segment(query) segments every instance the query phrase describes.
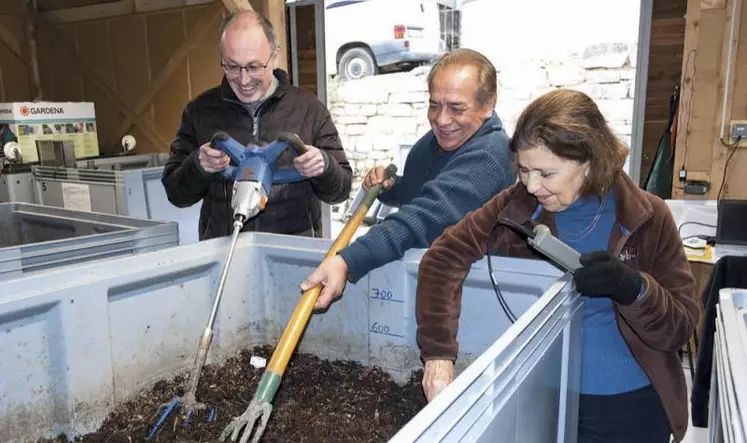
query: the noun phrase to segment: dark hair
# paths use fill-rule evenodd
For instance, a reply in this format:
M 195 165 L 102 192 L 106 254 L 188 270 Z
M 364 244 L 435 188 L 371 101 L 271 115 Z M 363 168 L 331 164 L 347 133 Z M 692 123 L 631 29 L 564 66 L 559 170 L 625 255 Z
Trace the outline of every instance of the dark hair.
M 219 29 L 219 40 L 222 39 L 226 30 L 233 22 L 238 17 L 248 15 L 254 16 L 261 27 L 270 45 L 272 53 L 278 48 L 276 35 L 272 23 L 263 15 L 255 11 L 243 11 L 237 13 L 225 15 Z
M 477 88 L 476 99 L 480 105 L 488 105 L 491 99 L 497 100 L 497 74 L 494 65 L 482 54 L 474 50 L 463 48 L 459 48 L 446 53 L 436 60 L 429 73 L 427 79 L 429 89 L 431 88 L 433 79 L 438 72 L 449 66 L 474 66 L 478 72 Z
M 629 150 L 613 133 L 594 101 L 587 95 L 579 91 L 567 89 L 557 89 L 542 95 L 527 106 L 521 113 L 509 146 L 511 152 L 544 146 L 559 157 L 583 163 L 590 162 L 589 175 L 586 179 L 582 191 L 584 195 L 604 195 L 612 185 L 618 173 L 622 170 Z

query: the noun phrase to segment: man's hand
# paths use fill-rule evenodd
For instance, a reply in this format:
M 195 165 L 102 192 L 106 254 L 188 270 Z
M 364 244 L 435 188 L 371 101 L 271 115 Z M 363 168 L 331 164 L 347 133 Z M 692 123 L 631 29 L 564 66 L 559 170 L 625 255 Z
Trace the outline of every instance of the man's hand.
M 325 162 L 325 158 L 321 150 L 313 146 L 306 145 L 307 152 L 300 156 L 299 156 L 294 159 L 294 167 L 304 177 L 312 178 L 321 175 L 325 170 L 326 165 Z
M 425 368 L 422 383 L 422 387 L 429 403 L 453 381 L 454 365 L 451 360 L 429 360 L 425 362 Z
M 386 189 L 391 189 L 394 184 L 394 179 L 391 178 L 384 181 L 385 169 L 383 166 L 378 166 L 374 168 L 369 170 L 366 174 L 363 181 L 362 186 L 365 190 L 367 190 L 375 185 L 380 184 Z
M 201 167 L 205 172 L 212 173 L 220 172 L 227 168 L 230 164 L 230 158 L 220 150 L 217 150 L 210 147 L 210 143 L 208 142 L 199 147 L 199 163 Z
M 313 287 L 317 284 L 321 283 L 323 287 L 319 297 L 315 305 L 315 309 L 326 309 L 334 299 L 339 297 L 342 293 L 344 289 L 348 273 L 348 268 L 347 264 L 341 256 L 337 255 L 325 259 L 317 268 L 301 285 L 301 289 L 305 291 Z

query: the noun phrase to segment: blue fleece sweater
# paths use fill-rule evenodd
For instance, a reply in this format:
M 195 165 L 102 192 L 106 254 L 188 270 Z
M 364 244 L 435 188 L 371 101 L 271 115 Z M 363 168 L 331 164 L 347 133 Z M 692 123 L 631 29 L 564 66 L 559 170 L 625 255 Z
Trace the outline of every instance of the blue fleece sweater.
M 581 394 L 609 395 L 632 391 L 650 384 L 648 377 L 635 359 L 623 338 L 618 327 L 612 300 L 604 297 L 583 297 L 584 315 L 582 330 L 581 379 Z M 580 198 L 565 210 L 554 214 L 559 238 L 582 254 L 599 250 L 607 250 L 610 237 L 616 221 L 614 193 L 610 191 L 595 225 L 593 221 L 600 210 L 601 199 L 594 197 Z M 584 236 L 588 228 L 593 225 L 589 233 Z
M 469 212 L 480 207 L 488 200 L 513 183 L 513 160 L 508 148 L 509 139 L 498 116 L 494 113 L 463 146 L 452 152 L 442 151 L 431 130 L 413 146 L 407 158 L 403 175 L 395 177 L 395 185 L 390 191 L 382 192 L 379 198 L 381 202 L 399 209 L 339 253 L 348 264 L 348 280 L 354 283 L 374 269 L 403 257 L 405 252 L 412 248 L 427 248 L 447 227 L 456 223 Z

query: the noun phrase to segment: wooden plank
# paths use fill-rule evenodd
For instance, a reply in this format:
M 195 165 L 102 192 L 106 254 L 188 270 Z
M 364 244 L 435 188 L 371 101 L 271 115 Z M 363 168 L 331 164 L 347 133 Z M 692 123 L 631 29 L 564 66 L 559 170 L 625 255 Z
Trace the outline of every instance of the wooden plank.
M 90 64 L 94 69 L 97 74 L 112 90 L 117 91 L 114 70 L 114 63 L 112 54 L 113 50 L 109 32 L 108 21 L 92 21 L 75 25 L 76 32 L 78 43 L 78 53 L 82 55 Z
M 44 92 L 45 98 L 58 100 L 57 75 L 62 74 L 57 72 L 56 73 L 58 67 L 53 54 L 53 48 L 47 39 L 41 38 L 37 40 L 37 47 L 39 63 L 39 69 L 42 88 Z
M 94 69 L 86 60 L 82 58 L 63 43 L 63 37 L 59 35 L 48 25 L 42 20 L 39 19 L 37 14 L 37 24 L 40 35 L 49 40 L 56 48 L 56 52 L 63 56 L 67 66 L 73 67 L 80 71 L 82 75 L 88 78 L 116 107 L 121 112 L 131 118 L 136 119 L 131 110 L 127 107 L 113 90 L 99 77 Z M 168 142 L 163 140 L 155 133 L 147 128 L 145 128 L 144 133 L 156 146 L 168 146 Z
M 117 0 L 37 0 L 35 3 L 39 12 L 53 11 L 54 10 L 68 9 L 108 3 Z
M 216 86 L 221 82 L 223 72 L 220 65 L 220 53 L 217 47 L 220 24 L 218 20 L 207 32 L 207 37 L 199 40 L 192 47 L 188 56 L 189 73 L 190 95 L 190 100 L 206 90 Z M 196 24 L 201 22 L 205 14 L 205 10 L 189 10 L 184 12 L 188 30 L 193 29 Z
M 164 84 L 158 91 L 153 100 L 155 132 L 163 139 L 172 140 L 180 123 L 183 107 L 189 101 L 188 74 L 186 64 L 182 64 L 174 71 Z M 161 150 L 166 152 L 166 149 Z
M 171 11 L 169 12 L 161 12 L 149 14 L 146 17 L 147 39 L 151 77 L 155 78 L 160 71 L 166 66 L 174 53 L 178 51 L 186 39 L 183 30 L 183 19 L 181 11 Z
M 173 76 L 174 72 L 182 72 L 188 77 L 190 72 L 180 70 L 186 57 L 197 43 L 205 40 L 209 30 L 215 30 L 219 25 L 223 9 L 219 3 L 214 3 L 199 23 L 195 27 L 187 38 L 172 36 L 173 42 L 162 42 L 163 34 L 178 34 L 171 25 L 164 23 L 164 19 L 168 20 L 173 14 L 159 14 L 158 18 L 148 18 L 148 40 L 147 45 L 151 52 L 150 64 L 152 73 L 157 73 L 146 90 L 139 99 L 134 109 L 135 118 L 126 118 L 119 126 L 117 132 L 120 136 L 125 134 L 136 120 L 145 112 L 160 90 Z M 163 64 L 160 60 L 167 54 L 171 55 Z M 177 37 L 180 44 L 176 49 L 169 47 L 177 42 Z M 181 23 L 182 19 L 181 13 L 178 18 Z M 152 26 L 164 26 L 156 29 Z M 217 52 L 216 45 L 212 51 Z
M 4 45 L 17 60 L 25 64 L 26 62 L 21 46 L 18 40 L 19 33 L 11 28 L 12 24 L 6 23 L 11 20 L 16 21 L 16 19 L 12 19 L 9 17 L 0 17 L 0 44 Z
M 726 5 L 726 0 L 701 0 L 701 10 L 725 9 Z
M 109 94 L 103 90 L 101 84 L 97 84 L 89 78 L 84 78 L 83 83 L 83 100 L 95 103 L 95 108 L 97 128 L 97 136 L 99 144 L 99 148 L 102 153 L 112 153 L 121 152 L 121 145 L 118 138 L 115 133 L 116 124 L 121 118 L 121 113 Z
M 695 75 L 696 49 L 697 48 L 700 28 L 699 24 L 701 16 L 700 9 L 700 0 L 687 0 L 687 7 L 685 37 L 683 48 L 683 56 L 679 119 L 676 140 L 677 146 L 674 165 L 675 165 L 672 194 L 673 198 L 684 198 L 683 185 L 677 178 L 680 168 L 684 166 L 691 143 L 690 136 L 692 132 L 690 122 L 693 100 L 693 91 Z
M 137 108 L 138 99 L 147 91 L 150 81 L 147 52 L 147 43 L 145 35 L 145 18 L 141 16 L 128 16 L 123 18 L 111 19 L 109 25 L 110 29 L 112 54 L 114 66 L 114 72 L 116 88 L 123 102 L 132 109 L 134 113 L 138 115 Z
M 211 3 L 215 0 L 135 0 L 135 8 L 137 12 L 151 12 L 178 8 L 180 9 L 186 6 Z
M 684 18 L 687 8 L 687 0 L 653 0 L 652 11 L 652 19 L 663 18 Z
M 246 11 L 254 11 L 255 9 L 249 1 L 250 0 L 222 0 L 223 3 L 226 9 L 232 14 L 239 12 Z
M 685 27 L 685 20 L 680 18 L 668 18 L 664 19 L 653 19 L 651 29 L 651 40 L 650 45 L 653 47 L 665 46 L 669 45 L 674 46 L 682 46 L 684 41 Z
M 42 17 L 49 23 L 54 24 L 61 24 L 117 17 L 130 14 L 160 11 L 171 9 L 179 9 L 195 5 L 208 4 L 222 0 L 118 0 L 110 2 L 72 8 L 52 10 L 42 13 Z
M 723 189 L 722 198 L 727 196 L 735 198 L 741 195 L 747 196 L 747 180 L 739 169 L 744 157 L 744 150 L 739 148 L 732 154 L 733 148 L 727 148 L 722 144 L 721 137 L 729 144 L 729 120 L 735 120 L 741 118 L 733 110 L 744 113 L 743 109 L 747 102 L 743 97 L 736 97 L 733 93 L 744 92 L 744 79 L 740 84 L 740 91 L 735 90 L 736 83 L 735 79 L 739 74 L 740 68 L 745 66 L 747 54 L 746 45 L 740 44 L 740 38 L 741 30 L 740 23 L 743 18 L 742 1 L 736 3 L 730 3 L 724 12 L 725 24 L 723 31 L 722 65 L 720 66 L 719 89 L 719 96 L 722 102 L 726 94 L 726 103 L 719 107 L 717 115 L 716 135 L 713 141 L 713 169 L 712 174 L 715 179 L 710 194 L 712 198 L 717 198 L 723 181 Z M 728 60 L 732 13 L 735 6 L 738 19 L 735 23 L 731 61 Z M 724 134 L 720 133 L 721 129 L 722 117 L 726 119 Z M 726 115 L 722 115 L 725 107 Z
M 722 46 L 724 42 L 724 35 L 725 17 L 722 10 L 707 10 L 702 12 L 700 21 L 701 31 L 697 50 L 695 68 L 695 88 L 692 95 L 693 102 L 690 125 L 691 133 L 690 139 L 692 143 L 688 148 L 688 157 L 686 161 L 686 169 L 694 171 L 711 171 L 713 159 L 712 152 L 713 141 L 717 133 L 717 127 L 720 122 L 719 116 L 722 95 L 718 95 L 721 71 Z
M 41 45 L 48 51 L 41 58 L 50 57 L 55 67 L 55 99 L 62 101 L 81 101 L 83 98 L 83 86 L 82 73 L 77 69 L 67 69 L 71 62 L 59 50 L 57 45 L 48 38 L 41 38 Z M 77 43 L 74 27 L 70 25 L 56 29 L 56 37 L 64 45 L 69 48 L 77 48 Z
M 28 101 L 32 99 L 27 69 L 25 65 L 18 61 L 8 48 L 4 45 L 0 45 L 0 60 L 6 60 L 10 61 L 2 64 L 4 99 L 9 102 L 18 101 Z
M 0 0 L 0 10 L 3 14 L 9 17 L 16 16 L 21 17 L 25 15 L 25 1 L 21 0 Z
M 727 181 L 721 198 L 740 199 L 747 199 L 747 178 L 744 173 L 747 167 L 747 156 L 743 147 L 738 149 L 728 167 L 727 174 Z
M 50 10 L 40 14 L 42 19 L 51 24 L 60 24 L 107 18 L 124 15 L 128 13 L 127 4 L 123 1 L 116 1 L 107 3 L 95 4 L 84 6 Z
M 288 71 L 288 46 L 286 16 L 286 8 L 284 0 L 262 0 L 262 12 L 267 19 L 272 23 L 275 30 L 279 50 L 278 57 L 278 68 Z
M 744 73 L 747 66 L 747 32 L 747 8 L 743 8 L 743 0 L 739 0 L 737 7 L 737 16 L 739 17 L 735 23 L 735 28 L 732 54 L 731 75 L 728 87 L 730 91 L 727 104 L 728 116 L 726 133 L 730 134 L 729 125 L 729 120 L 747 120 L 747 77 Z M 740 25 L 745 22 L 745 26 Z

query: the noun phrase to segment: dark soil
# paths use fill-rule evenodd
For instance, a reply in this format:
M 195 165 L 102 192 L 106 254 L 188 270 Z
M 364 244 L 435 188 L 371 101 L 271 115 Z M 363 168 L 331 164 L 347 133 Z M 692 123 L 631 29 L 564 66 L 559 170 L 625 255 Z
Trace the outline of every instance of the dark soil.
M 275 398 L 273 410 L 261 441 L 265 443 L 282 442 L 385 442 L 409 421 L 426 403 L 420 384 L 422 371 L 413 374 L 406 386 L 399 386 L 381 369 L 374 367 L 363 367 L 356 362 L 323 360 L 307 354 L 294 354 L 284 375 L 282 383 Z M 178 424 L 174 426 L 177 413 L 173 412 L 152 441 L 190 443 L 219 441 L 220 434 L 233 418 L 242 414 L 249 405 L 264 369 L 255 369 L 248 363 L 252 354 L 271 359 L 272 348 L 265 346 L 242 352 L 239 357 L 229 359 L 225 365 L 218 367 L 208 365 L 204 368 L 197 392 L 197 399 L 214 407 L 216 411 L 215 421 L 208 423 L 204 412 L 191 419 L 189 428 Z M 97 432 L 75 440 L 86 443 L 121 443 L 143 442 L 158 419 L 160 405 L 183 393 L 186 374 L 167 381 L 160 381 L 151 389 L 113 411 Z M 61 436 L 53 442 L 67 442 L 66 438 Z

